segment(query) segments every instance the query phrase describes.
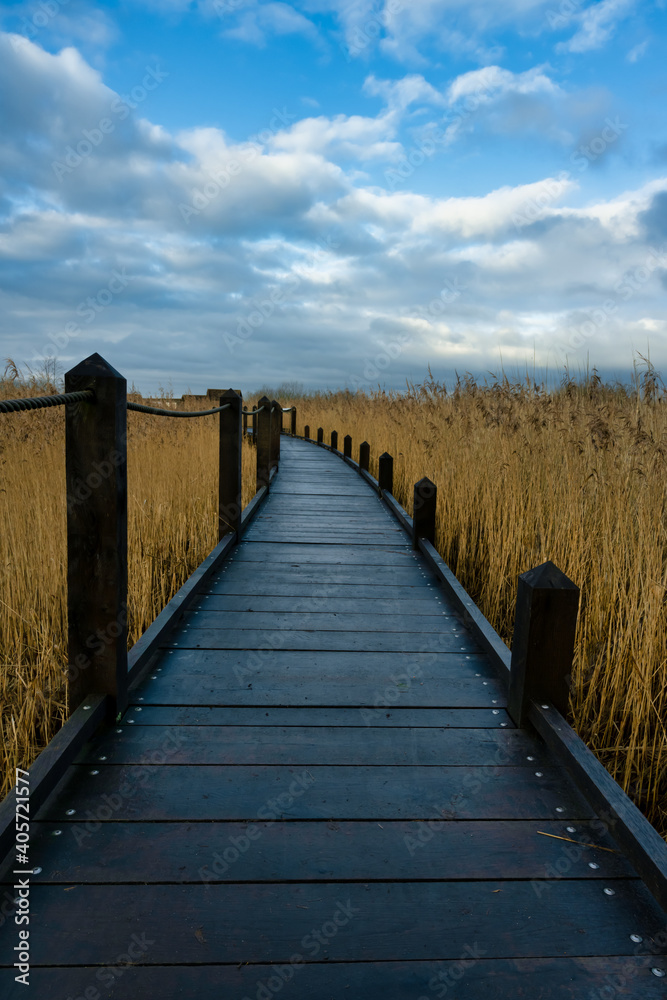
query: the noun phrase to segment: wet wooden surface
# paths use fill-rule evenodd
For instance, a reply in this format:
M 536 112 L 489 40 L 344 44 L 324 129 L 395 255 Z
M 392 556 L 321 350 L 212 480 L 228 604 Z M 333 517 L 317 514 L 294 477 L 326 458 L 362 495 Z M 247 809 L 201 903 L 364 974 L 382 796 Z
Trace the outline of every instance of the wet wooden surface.
M 352 469 L 315 445 L 283 437 L 280 474 L 238 549 L 180 621 L 120 723 L 99 732 L 73 764 L 33 822 L 31 860 L 42 869 L 32 878 L 30 939 L 34 996 L 228 999 L 285 997 L 407 1000 L 442 996 L 584 1000 L 592 995 L 665 998 L 667 982 L 651 970 L 666 967 L 667 919 L 579 792 L 535 733 L 515 729 L 506 711 L 506 689 L 390 513 Z M 13 876 L 3 872 L 0 935 L 0 993 L 9 998 L 27 995 L 14 981 Z

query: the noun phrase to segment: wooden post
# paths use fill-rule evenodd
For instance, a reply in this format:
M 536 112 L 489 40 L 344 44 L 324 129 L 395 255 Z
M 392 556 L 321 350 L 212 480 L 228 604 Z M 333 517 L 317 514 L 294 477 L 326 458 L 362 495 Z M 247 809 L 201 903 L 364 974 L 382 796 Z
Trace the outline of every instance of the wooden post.
M 94 389 L 95 401 L 66 404 L 66 432 L 68 661 L 67 680 L 70 715 L 88 695 L 95 693 L 109 694 L 113 700 L 112 717 L 126 710 L 127 701 L 127 386 L 124 378 L 96 353 L 65 374 L 65 392 Z
M 296 407 L 292 407 L 291 416 L 291 435 L 295 438 L 297 431 L 297 414 Z
M 248 433 L 248 416 L 246 411 L 244 409 L 242 419 L 242 429 L 244 440 Z
M 393 458 L 390 454 L 385 452 L 379 458 L 379 466 L 378 483 L 380 492 L 383 490 L 393 495 Z
M 526 719 L 531 700 L 552 705 L 565 717 L 568 710 L 570 684 L 580 593 L 579 588 L 550 561 L 519 576 L 514 632 L 513 636 L 508 704 L 508 712 L 518 727 L 522 727 Z
M 338 435 L 337 431 L 332 431 L 330 441 L 332 450 L 338 450 Z
M 269 489 L 271 462 L 271 401 L 264 395 L 256 404 L 256 408 L 262 408 L 260 412 L 254 416 L 254 433 L 257 451 L 256 460 L 256 490 L 259 491 L 264 485 Z
M 413 520 L 413 548 L 418 548 L 418 538 L 424 538 L 434 545 L 435 541 L 437 487 L 426 477 L 415 484 L 414 491 Z
M 368 442 L 364 442 L 360 444 L 359 457 L 359 468 L 366 471 L 369 471 L 370 457 L 370 446 Z
M 304 435 L 305 439 L 310 439 L 310 429 L 309 425 L 305 425 L 304 430 Z
M 324 437 L 324 433 L 323 428 L 319 427 L 317 431 L 317 443 L 319 444 L 323 444 Z
M 229 408 L 219 412 L 219 500 L 218 541 L 230 531 L 235 533 L 237 542 L 240 540 L 240 534 L 242 503 L 242 411 L 243 401 L 241 395 L 233 389 L 228 389 L 219 399 L 219 406 L 229 403 Z
M 278 468 L 280 459 L 280 438 L 282 426 L 282 407 L 275 399 L 271 401 L 272 411 L 271 438 L 271 468 Z
M 350 435 L 346 435 L 344 438 L 344 451 L 343 453 L 345 457 L 351 458 L 352 450 L 352 439 Z

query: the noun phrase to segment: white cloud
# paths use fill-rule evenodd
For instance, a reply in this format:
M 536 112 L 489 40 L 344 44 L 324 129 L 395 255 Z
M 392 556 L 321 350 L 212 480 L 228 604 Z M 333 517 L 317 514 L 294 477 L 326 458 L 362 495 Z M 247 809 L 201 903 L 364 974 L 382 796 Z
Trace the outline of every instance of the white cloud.
M 490 368 L 495 345 L 502 345 L 504 358 L 520 360 L 535 339 L 538 359 L 590 350 L 592 360 L 627 365 L 631 355 L 626 331 L 649 333 L 656 361 L 667 357 L 667 310 L 661 278 L 667 271 L 667 259 L 626 299 L 617 289 L 647 261 L 650 243 L 666 237 L 667 177 L 574 207 L 583 196 L 570 178 L 544 178 L 532 184 L 500 185 L 475 197 L 431 197 L 411 191 L 388 192 L 354 172 L 357 166 L 400 150 L 400 126 L 419 105 L 459 104 L 485 84 L 497 105 L 515 97 L 545 102 L 563 100 L 545 67 L 514 75 L 494 65 L 484 76 L 462 75 L 442 95 L 416 74 L 392 82 L 369 78 L 366 88 L 386 102 L 377 116 L 317 116 L 297 121 L 275 114 L 260 142 L 236 142 L 218 128 L 194 128 L 172 133 L 152 120 L 150 96 L 122 121 L 110 109 L 118 96 L 72 47 L 53 55 L 26 41 L 16 48 L 0 37 L 0 87 L 15 96 L 0 112 L 3 226 L 0 238 L 0 289 L 6 321 L 5 352 L 30 361 L 50 345 L 66 366 L 97 350 L 148 390 L 170 377 L 204 389 L 215 368 L 244 388 L 267 379 L 299 378 L 310 384 L 334 385 L 359 378 L 402 385 L 406 375 L 422 378 L 427 361 L 436 359 L 440 378 L 453 366 Z M 106 116 L 113 119 L 114 130 L 59 179 L 50 166 Z M 121 292 L 88 323 L 80 305 L 107 287 L 115 270 L 128 276 Z M 573 349 L 572 336 L 609 298 L 618 303 L 618 311 Z M 406 332 L 409 339 L 389 367 L 371 377 L 373 359 Z M 531 223 L 516 224 L 528 203 L 540 206 Z M 262 316 L 258 326 L 248 326 L 247 315 Z
M 565 51 L 573 53 L 582 53 L 603 47 L 613 35 L 619 22 L 632 14 L 636 6 L 636 0 L 601 0 L 585 10 L 577 17 L 579 24 L 579 29 L 569 41 L 559 44 L 556 51 Z

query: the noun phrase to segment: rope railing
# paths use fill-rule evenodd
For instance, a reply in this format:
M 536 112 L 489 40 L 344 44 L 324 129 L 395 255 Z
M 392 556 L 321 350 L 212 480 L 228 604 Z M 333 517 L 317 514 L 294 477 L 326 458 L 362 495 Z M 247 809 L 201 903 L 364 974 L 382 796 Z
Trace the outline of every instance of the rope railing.
M 31 397 L 0 401 L 0 413 L 16 412 L 46 408 L 84 401 L 94 401 L 95 395 L 94 390 L 82 390 L 82 391 L 51 395 L 39 397 Z
M 155 415 L 182 418 L 188 418 L 199 417 L 218 413 L 230 408 L 231 404 L 227 403 L 222 406 L 202 411 L 188 411 L 170 410 L 162 408 L 152 407 L 128 401 L 127 406 L 128 410 Z
M 239 390 L 217 390 L 206 406 L 216 401 L 219 405 L 197 411 L 185 410 L 186 400 L 156 399 L 163 406 L 151 406 L 128 399 L 127 379 L 98 354 L 93 354 L 65 374 L 64 392 L 50 395 L 0 400 L 0 414 L 65 405 L 65 485 L 67 501 L 67 608 L 69 619 L 67 692 L 71 711 L 100 694 L 109 695 L 109 719 L 126 710 L 131 679 L 127 655 L 128 531 L 128 411 L 163 417 L 194 418 L 219 414 L 218 445 L 215 450 L 218 476 L 217 529 L 219 543 L 228 536 L 233 545 L 240 540 L 244 526 L 243 487 L 243 443 L 251 439 L 255 456 L 255 499 L 252 514 L 267 494 L 280 461 L 280 444 L 285 412 L 292 412 L 289 433 L 296 435 L 296 409 L 262 396 L 247 410 Z M 92 643 L 93 637 L 105 636 L 104 641 Z M 248 422 L 252 422 L 252 438 L 248 438 Z

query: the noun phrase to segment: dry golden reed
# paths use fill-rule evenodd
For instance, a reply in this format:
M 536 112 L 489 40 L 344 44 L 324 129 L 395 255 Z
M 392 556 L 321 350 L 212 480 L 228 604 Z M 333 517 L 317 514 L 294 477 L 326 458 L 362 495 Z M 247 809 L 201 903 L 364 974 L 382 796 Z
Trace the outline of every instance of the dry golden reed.
M 371 469 L 376 475 L 378 454 L 386 450 L 394 456 L 394 494 L 410 512 L 413 484 L 426 475 L 438 485 L 438 550 L 503 638 L 511 644 L 517 576 L 550 558 L 581 587 L 582 596 L 571 700 L 572 721 L 578 732 L 661 832 L 667 836 L 667 633 L 666 629 L 667 541 L 665 532 L 667 404 L 658 376 L 649 365 L 634 391 L 602 384 L 595 374 L 577 382 L 565 377 L 558 391 L 503 377 L 481 385 L 467 377 L 450 392 L 432 379 L 403 393 L 332 393 L 293 397 L 275 392 L 284 405 L 296 403 L 299 434 L 308 423 L 314 437 L 317 427 L 353 437 L 355 457 L 363 439 L 371 444 Z M 4 791 L 10 787 L 15 765 L 28 766 L 65 718 L 65 512 L 63 411 L 57 410 L 0 417 L 0 687 Z M 215 543 L 217 452 L 216 417 L 181 422 L 129 413 L 129 561 L 131 638 L 134 642 Z M 254 451 L 244 449 L 244 504 L 254 494 Z M 0 388 L 5 396 L 18 395 L 16 379 Z
M 56 409 L 0 415 L 0 738 L 2 742 L 2 796 L 13 786 L 16 766 L 27 767 L 60 727 L 67 714 L 64 678 L 66 663 L 66 507 L 64 454 L 64 409 Z M 128 520 L 129 638 L 132 645 L 217 542 L 217 474 L 218 453 L 217 416 L 182 420 L 128 413 Z M 23 384 L 16 378 L 0 383 L 0 398 L 56 391 L 54 385 Z M 245 447 L 243 466 L 243 501 L 245 505 L 255 493 L 255 452 Z
M 667 536 L 665 528 L 667 477 L 667 401 L 657 374 L 649 364 L 634 391 L 602 384 L 596 373 L 577 382 L 565 376 L 559 390 L 549 392 L 529 380 L 492 379 L 481 386 L 469 376 L 451 391 L 431 380 L 404 393 L 332 393 L 297 399 L 299 435 L 308 423 L 313 438 L 320 426 L 328 443 L 332 429 L 353 439 L 353 458 L 364 439 L 371 445 L 371 471 L 377 476 L 377 456 L 386 451 L 394 456 L 394 494 L 410 513 L 414 483 L 426 475 L 438 486 L 437 549 L 505 641 L 511 644 L 518 575 L 550 559 L 581 587 L 582 595 L 571 695 L 571 716 L 578 733 L 663 834 L 667 836 Z

